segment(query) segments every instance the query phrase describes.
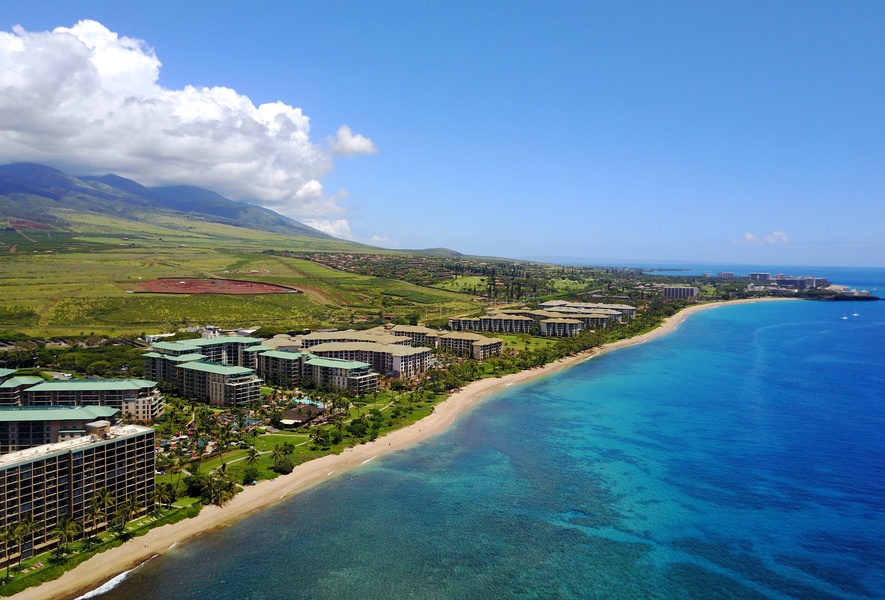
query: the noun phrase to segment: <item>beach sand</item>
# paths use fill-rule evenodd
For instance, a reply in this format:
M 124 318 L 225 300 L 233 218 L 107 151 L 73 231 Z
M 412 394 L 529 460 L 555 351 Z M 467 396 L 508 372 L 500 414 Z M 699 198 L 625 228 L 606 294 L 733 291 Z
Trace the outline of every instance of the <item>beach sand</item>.
M 392 432 L 375 441 L 349 448 L 339 454 L 329 455 L 297 466 L 291 474 L 247 487 L 224 507 L 205 506 L 197 517 L 153 529 L 145 535 L 133 538 L 120 547 L 98 554 L 55 580 L 20 592 L 13 598 L 24 600 L 44 600 L 48 598 L 71 599 L 96 588 L 103 583 L 182 542 L 201 534 L 229 524 L 322 482 L 365 464 L 383 455 L 406 448 L 446 431 L 461 416 L 489 395 L 506 387 L 544 376 L 587 359 L 621 348 L 643 343 L 672 331 L 691 314 L 729 304 L 776 300 L 766 298 L 694 305 L 667 319 L 661 326 L 646 334 L 609 344 L 541 367 L 509 375 L 472 382 L 436 406 L 433 413 L 415 424 Z

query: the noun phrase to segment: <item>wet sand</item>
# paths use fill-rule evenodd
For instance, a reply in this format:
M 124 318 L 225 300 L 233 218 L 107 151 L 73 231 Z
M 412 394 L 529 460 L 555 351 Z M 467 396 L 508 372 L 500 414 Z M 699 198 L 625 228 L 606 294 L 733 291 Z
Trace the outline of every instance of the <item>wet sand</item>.
M 236 521 L 322 482 L 365 464 L 383 455 L 409 447 L 445 431 L 461 416 L 476 406 L 481 400 L 506 387 L 544 376 L 582 361 L 614 350 L 646 342 L 674 330 L 691 314 L 729 304 L 785 300 L 768 298 L 703 304 L 692 306 L 667 319 L 662 325 L 649 333 L 610 344 L 536 368 L 509 375 L 472 382 L 436 406 L 433 413 L 417 423 L 390 433 L 375 441 L 349 448 L 338 454 L 329 455 L 297 466 L 291 474 L 247 487 L 223 508 L 205 506 L 197 517 L 150 530 L 147 534 L 131 539 L 120 547 L 98 554 L 56 579 L 23 591 L 13 597 L 23 600 L 43 600 L 49 598 L 70 599 L 86 593 L 122 573 L 184 541 Z

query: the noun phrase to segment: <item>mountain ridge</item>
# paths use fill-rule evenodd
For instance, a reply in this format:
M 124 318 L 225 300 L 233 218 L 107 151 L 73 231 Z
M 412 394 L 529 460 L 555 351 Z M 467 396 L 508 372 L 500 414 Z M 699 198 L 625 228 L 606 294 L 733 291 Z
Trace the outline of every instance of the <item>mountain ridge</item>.
M 199 218 L 207 221 L 262 231 L 312 238 L 332 240 L 336 238 L 269 209 L 229 199 L 211 190 L 194 186 L 171 186 L 151 188 L 115 174 L 74 176 L 57 169 L 35 163 L 21 162 L 0 166 L 0 212 L 15 217 L 58 226 L 64 223 L 64 209 L 136 221 L 146 221 L 151 213 L 162 213 Z

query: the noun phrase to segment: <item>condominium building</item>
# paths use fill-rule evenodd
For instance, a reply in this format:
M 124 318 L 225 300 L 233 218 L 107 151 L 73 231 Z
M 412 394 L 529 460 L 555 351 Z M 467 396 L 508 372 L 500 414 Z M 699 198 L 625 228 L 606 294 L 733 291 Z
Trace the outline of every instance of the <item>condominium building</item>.
M 44 381 L 42 377 L 24 376 L 14 376 L 3 379 L 0 383 L 0 406 L 19 406 L 23 404 L 22 397 L 24 390 Z
M 446 350 L 452 351 L 456 354 L 473 358 L 477 360 L 484 360 L 492 356 L 499 355 L 503 349 L 503 340 L 496 338 L 492 338 L 469 332 L 448 332 L 440 335 L 439 340 L 440 348 Z
M 43 381 L 21 391 L 22 404 L 30 406 L 82 405 L 109 406 L 118 409 L 123 415 L 127 415 L 139 422 L 152 422 L 162 415 L 164 405 L 162 396 L 158 389 L 156 381 L 139 379 L 111 380 L 88 379 L 84 380 Z
M 209 403 L 214 406 L 232 407 L 245 405 L 250 402 L 259 400 L 262 380 L 256 377 L 252 369 L 199 361 L 182 364 L 176 367 L 178 371 L 176 382 L 178 391 L 182 396 Z
M 617 321 L 635 318 L 636 308 L 628 304 L 607 303 L 569 302 L 558 300 L 541 303 L 539 309 L 560 313 L 567 313 L 570 315 L 584 313 L 597 313 L 613 315 L 618 315 Z
M 133 496 L 139 507 L 133 517 L 151 512 L 154 506 L 155 466 L 154 429 L 134 425 L 113 427 L 105 420 L 87 424 L 87 435 L 75 439 L 14 452 L 0 456 L 0 531 L 30 515 L 36 527 L 19 546 L 8 545 L 9 554 L 0 555 L 0 568 L 5 566 L 7 560 L 11 563 L 57 547 L 58 540 L 53 531 L 62 515 L 69 515 L 84 525 L 88 533 L 104 531 L 122 503 Z M 87 517 L 87 508 L 96 492 L 103 488 L 110 491 L 113 503 L 105 509 L 106 517 L 94 524 Z
M 391 345 L 401 345 L 406 346 L 410 345 L 411 340 L 407 337 L 403 337 L 392 334 L 383 329 L 371 329 L 362 331 L 352 330 L 321 332 L 316 332 L 305 335 L 301 338 L 303 348 L 306 349 L 322 344 L 337 343 L 357 343 L 364 342 Z
M 402 325 L 395 325 L 391 327 L 376 327 L 367 331 L 386 333 L 398 337 L 410 339 L 409 345 L 416 347 L 424 347 L 435 348 L 438 343 L 439 332 L 433 329 L 422 326 Z
M 257 373 L 266 383 L 290 388 L 302 379 L 304 358 L 308 355 L 297 352 L 274 350 L 270 350 L 257 354 Z
M 253 346 L 261 345 L 264 339 L 242 336 L 220 336 L 216 337 L 194 339 L 172 342 L 157 342 L 152 345 L 152 351 L 165 355 L 180 356 L 190 354 L 199 354 L 205 360 L 219 364 L 237 366 L 246 366 L 249 359 L 248 355 L 243 355 L 246 349 Z
M 378 387 L 378 373 L 372 370 L 371 366 L 365 362 L 314 356 L 309 355 L 304 361 L 304 377 L 309 379 L 317 388 L 326 389 L 347 390 L 359 395 L 371 392 Z
M 0 408 L 0 455 L 26 449 L 32 447 L 61 442 L 86 435 L 86 424 L 100 420 L 115 421 L 120 412 L 117 408 L 106 406 L 16 406 Z
M 552 318 L 540 321 L 541 335 L 545 337 L 573 337 L 580 333 L 583 329 L 583 325 L 581 321 L 577 319 L 565 318 Z
M 375 371 L 396 377 L 411 378 L 423 372 L 428 368 L 431 355 L 431 349 L 426 347 L 413 347 L 406 345 L 396 345 L 367 342 L 353 342 L 349 343 L 328 343 L 315 345 L 310 348 L 310 353 L 318 356 L 343 359 L 368 363 Z M 408 344 L 409 338 L 401 337 L 396 338 Z
M 696 299 L 699 291 L 697 287 L 681 286 L 665 286 L 663 289 L 663 295 L 665 300 L 676 299 Z

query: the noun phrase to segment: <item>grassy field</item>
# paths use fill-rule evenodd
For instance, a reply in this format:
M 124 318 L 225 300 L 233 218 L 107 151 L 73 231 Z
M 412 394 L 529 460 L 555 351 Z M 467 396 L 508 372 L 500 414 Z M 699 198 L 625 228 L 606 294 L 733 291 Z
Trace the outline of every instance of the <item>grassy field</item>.
M 70 216 L 72 232 L 4 229 L 0 238 L 0 280 L 3 292 L 0 301 L 0 327 L 35 336 L 118 335 L 171 331 L 189 324 L 214 324 L 222 327 L 255 326 L 284 330 L 357 324 L 391 314 L 408 319 L 461 313 L 472 308 L 470 299 L 458 293 L 421 287 L 400 281 L 341 272 L 304 260 L 263 254 L 263 250 L 359 250 L 359 246 L 344 242 L 286 236 L 209 223 L 159 217 L 152 225 L 92 216 L 88 222 L 78 222 L 76 214 Z M 219 277 L 250 280 L 294 286 L 306 293 L 250 296 L 135 294 L 139 282 L 162 277 Z

